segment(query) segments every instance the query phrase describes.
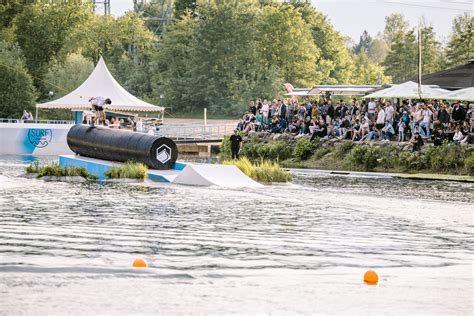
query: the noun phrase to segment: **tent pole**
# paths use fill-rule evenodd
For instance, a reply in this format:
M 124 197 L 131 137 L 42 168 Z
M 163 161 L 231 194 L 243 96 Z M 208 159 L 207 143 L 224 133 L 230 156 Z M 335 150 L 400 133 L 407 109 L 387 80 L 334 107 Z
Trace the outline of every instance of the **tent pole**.
M 419 25 L 418 30 L 418 93 L 421 100 L 421 82 L 422 64 L 422 43 L 421 28 Z

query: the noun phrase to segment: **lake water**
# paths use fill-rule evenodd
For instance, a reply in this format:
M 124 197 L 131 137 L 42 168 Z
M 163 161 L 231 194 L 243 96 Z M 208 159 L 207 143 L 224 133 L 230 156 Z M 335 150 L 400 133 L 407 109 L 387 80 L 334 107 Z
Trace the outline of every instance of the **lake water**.
M 10 315 L 29 314 L 39 315 L 54 314 L 282 314 L 363 314 L 382 315 L 420 314 L 459 315 L 473 314 L 473 226 L 473 185 L 464 183 L 339 177 L 297 173 L 293 185 L 276 185 L 254 190 L 234 190 L 153 184 L 141 185 L 118 185 L 47 183 L 40 180 L 16 178 L 28 162 L 18 157 L 0 157 L 0 314 Z M 361 279 L 368 268 L 377 271 L 381 280 L 377 286 L 366 285 Z M 131 268 L 135 258 L 145 258 L 151 267 L 145 269 Z

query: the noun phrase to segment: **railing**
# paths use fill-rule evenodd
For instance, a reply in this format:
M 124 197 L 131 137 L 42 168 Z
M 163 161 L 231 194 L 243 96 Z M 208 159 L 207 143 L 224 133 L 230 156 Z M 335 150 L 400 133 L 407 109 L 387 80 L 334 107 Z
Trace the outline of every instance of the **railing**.
M 4 118 L 0 118 L 0 123 L 25 123 L 44 124 L 72 124 L 76 123 L 74 121 L 66 120 L 28 120 L 16 119 Z
M 232 134 L 236 124 L 224 124 L 222 125 L 164 125 L 158 126 L 155 132 L 155 135 L 168 137 L 177 140 L 211 140 L 222 139 L 224 136 Z

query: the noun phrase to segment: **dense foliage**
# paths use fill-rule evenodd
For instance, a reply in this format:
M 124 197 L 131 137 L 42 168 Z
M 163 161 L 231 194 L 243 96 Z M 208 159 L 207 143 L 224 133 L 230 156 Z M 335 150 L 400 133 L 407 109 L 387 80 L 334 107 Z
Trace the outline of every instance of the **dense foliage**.
M 151 2 L 140 5 L 136 2 L 135 11 L 116 18 L 94 14 L 90 2 L 17 0 L 0 4 L 0 69 L 1 75 L 0 117 L 18 117 L 23 109 L 31 110 L 32 104 L 50 99 L 49 91 L 53 91 L 55 98 L 71 91 L 91 71 L 91 66 L 103 55 L 111 72 L 123 86 L 133 94 L 155 104 L 165 105 L 170 111 L 188 114 L 200 113 L 206 107 L 211 115 L 228 116 L 241 113 L 255 97 L 272 98 L 283 95 L 282 83 L 289 82 L 296 87 L 309 87 L 315 84 L 376 84 L 413 79 L 417 70 L 417 34 L 401 14 L 387 16 L 384 33 L 373 36 L 365 31 L 358 42 L 352 45 L 334 29 L 326 16 L 307 3 L 285 3 L 269 0 L 199 0 L 195 1 L 177 0 L 173 2 L 173 18 L 169 25 L 164 26 L 148 16 L 162 14 Z M 431 26 L 423 25 L 423 74 L 467 62 L 474 54 L 473 16 L 466 13 L 453 20 L 453 30 L 446 47 L 439 42 Z M 154 32 L 168 30 L 158 37 Z
M 81 167 L 74 167 L 70 166 L 66 167 L 62 167 L 57 163 L 53 163 L 45 165 L 41 165 L 37 162 L 33 162 L 25 168 L 26 173 L 30 173 L 37 174 L 38 178 L 49 176 L 59 177 L 63 177 L 68 176 L 66 177 L 80 176 L 90 180 L 98 180 L 97 176 L 88 172 L 85 168 Z

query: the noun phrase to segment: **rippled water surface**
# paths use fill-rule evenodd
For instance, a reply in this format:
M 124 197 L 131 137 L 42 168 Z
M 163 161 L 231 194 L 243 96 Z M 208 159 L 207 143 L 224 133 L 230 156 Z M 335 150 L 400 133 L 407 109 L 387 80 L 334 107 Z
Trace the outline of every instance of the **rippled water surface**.
M 472 184 L 449 182 L 399 180 L 295 174 L 295 184 L 269 186 L 255 190 L 234 190 L 153 184 L 139 185 L 114 185 L 54 183 L 16 177 L 28 162 L 18 157 L 0 157 L 0 314 L 14 315 L 23 314 L 232 314 L 457 314 L 473 314 L 473 207 L 474 189 Z M 378 286 L 365 285 L 361 279 L 367 269 L 375 269 L 381 278 Z M 130 266 L 135 258 L 144 258 L 151 264 L 149 269 L 134 269 Z

